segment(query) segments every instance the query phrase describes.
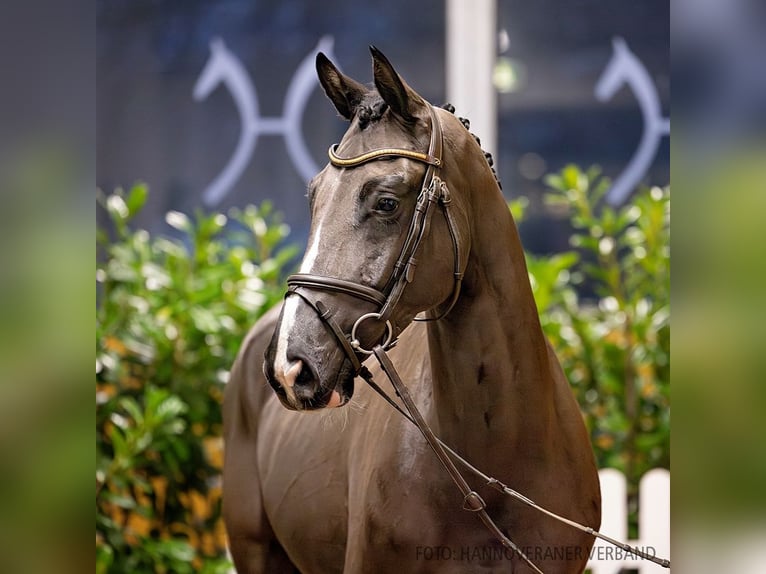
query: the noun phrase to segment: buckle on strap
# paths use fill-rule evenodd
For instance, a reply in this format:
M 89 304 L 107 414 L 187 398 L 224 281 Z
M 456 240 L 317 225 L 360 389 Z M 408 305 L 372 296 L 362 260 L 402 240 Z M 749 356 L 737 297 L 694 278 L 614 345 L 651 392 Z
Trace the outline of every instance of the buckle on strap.
M 471 491 L 465 495 L 463 502 L 463 509 L 472 512 L 480 512 L 486 508 L 486 504 L 479 494 L 475 491 Z

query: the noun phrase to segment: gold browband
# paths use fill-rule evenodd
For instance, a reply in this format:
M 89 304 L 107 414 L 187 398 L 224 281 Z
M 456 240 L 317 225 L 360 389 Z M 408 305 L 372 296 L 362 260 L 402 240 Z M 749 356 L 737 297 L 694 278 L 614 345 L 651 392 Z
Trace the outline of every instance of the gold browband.
M 403 157 L 438 167 L 441 165 L 441 159 L 428 154 L 415 151 L 396 148 L 384 148 L 370 151 L 355 157 L 349 158 L 344 158 L 337 156 L 335 152 L 339 144 L 333 144 L 328 151 L 329 158 L 332 164 L 338 167 L 353 167 L 385 156 L 396 157 Z

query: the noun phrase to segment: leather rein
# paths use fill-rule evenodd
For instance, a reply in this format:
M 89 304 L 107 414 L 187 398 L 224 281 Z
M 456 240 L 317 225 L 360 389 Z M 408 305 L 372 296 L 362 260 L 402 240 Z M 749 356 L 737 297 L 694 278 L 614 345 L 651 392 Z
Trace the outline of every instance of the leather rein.
M 538 505 L 533 501 L 472 466 L 436 436 L 418 409 L 386 352 L 397 342 L 390 318 L 407 285 L 413 281 L 418 262 L 417 257 L 420 245 L 429 232 L 434 205 L 440 206 L 446 221 L 454 251 L 453 291 L 447 308 L 436 316 L 417 320 L 439 320 L 451 311 L 459 297 L 463 276 L 458 229 L 450 211 L 451 197 L 447 185 L 437 174 L 442 165 L 443 136 L 440 122 L 433 107 L 428 105 L 431 122 L 431 138 L 427 153 L 397 148 L 381 148 L 348 158 L 337 156 L 338 144 L 331 146 L 328 152 L 331 163 L 336 167 L 349 169 L 383 158 L 405 158 L 426 164 L 427 168 L 406 238 L 391 275 L 382 291 L 373 287 L 342 279 L 307 273 L 293 274 L 287 278 L 288 290 L 285 296 L 297 295 L 312 308 L 333 334 L 353 366 L 355 375 L 361 377 L 396 410 L 417 427 L 463 496 L 463 509 L 473 512 L 504 547 L 516 554 L 536 572 L 543 573 L 512 540 L 508 538 L 487 514 L 485 500 L 471 488 L 455 464 L 453 459 L 497 490 L 568 525 L 613 544 L 628 552 L 669 568 L 670 561 L 653 556 L 558 515 Z M 362 314 L 347 335 L 334 319 L 332 310 L 315 296 L 315 292 L 334 292 L 352 296 L 376 306 L 378 311 Z M 373 354 L 405 406 L 407 413 L 374 381 L 372 374 L 361 362 Z M 366 320 L 375 320 L 385 324 L 386 330 L 382 342 L 369 349 L 363 347 L 357 336 L 358 327 Z

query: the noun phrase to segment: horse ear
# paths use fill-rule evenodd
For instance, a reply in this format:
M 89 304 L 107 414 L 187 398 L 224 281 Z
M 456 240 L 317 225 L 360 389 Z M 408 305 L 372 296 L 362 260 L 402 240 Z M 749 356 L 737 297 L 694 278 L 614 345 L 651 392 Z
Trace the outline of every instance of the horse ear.
M 416 112 L 426 104 L 424 100 L 402 80 L 389 61 L 376 47 L 370 46 L 373 62 L 374 83 L 382 98 L 393 112 L 404 120 L 411 122 L 415 120 Z
M 341 115 L 348 120 L 352 119 L 357 107 L 368 90 L 365 86 L 342 74 L 330 60 L 320 51 L 316 57 L 316 68 L 319 80 L 326 94 Z

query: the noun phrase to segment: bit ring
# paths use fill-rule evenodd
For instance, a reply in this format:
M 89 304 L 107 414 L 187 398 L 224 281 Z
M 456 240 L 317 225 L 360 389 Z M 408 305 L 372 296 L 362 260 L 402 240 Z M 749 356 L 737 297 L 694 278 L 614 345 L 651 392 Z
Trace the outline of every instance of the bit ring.
M 358 339 L 357 340 L 356 332 L 360 324 L 366 320 L 371 319 L 380 319 L 382 314 L 373 312 L 365 314 L 359 317 L 354 324 L 351 331 L 351 339 L 350 344 L 353 349 L 358 352 L 367 355 L 373 354 L 373 350 L 364 349 Z M 387 320 L 385 324 L 386 328 L 385 341 L 380 345 L 384 348 L 387 348 L 391 342 L 393 337 L 393 329 L 391 323 Z

